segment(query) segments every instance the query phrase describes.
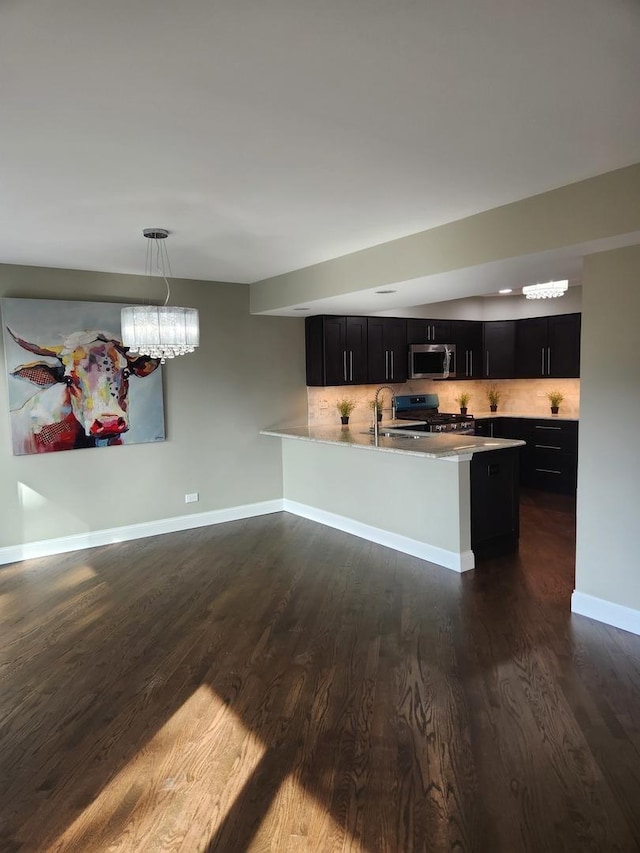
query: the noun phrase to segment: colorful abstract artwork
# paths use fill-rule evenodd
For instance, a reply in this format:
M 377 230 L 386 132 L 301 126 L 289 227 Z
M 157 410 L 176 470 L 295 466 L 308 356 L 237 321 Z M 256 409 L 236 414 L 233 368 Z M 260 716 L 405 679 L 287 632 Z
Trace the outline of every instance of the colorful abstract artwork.
M 158 360 L 132 354 L 122 345 L 120 337 L 120 304 L 73 301 L 7 298 L 0 300 L 13 450 L 14 455 L 19 455 L 160 441 L 165 437 L 161 367 Z

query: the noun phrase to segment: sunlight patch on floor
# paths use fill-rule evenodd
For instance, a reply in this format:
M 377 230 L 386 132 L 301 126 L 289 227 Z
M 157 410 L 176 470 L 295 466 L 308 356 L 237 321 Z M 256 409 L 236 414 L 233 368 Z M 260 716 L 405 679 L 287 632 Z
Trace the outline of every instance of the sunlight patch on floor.
M 50 851 L 81 851 L 85 853 L 103 853 L 107 850 L 131 853 L 146 850 L 182 850 L 195 852 L 204 850 L 263 756 L 265 749 L 257 737 L 247 729 L 224 701 L 203 684 L 173 716 L 110 782 L 53 844 Z
M 334 821 L 329 810 L 307 791 L 295 774 L 289 774 L 282 783 L 274 800 L 257 833 L 252 846 L 257 850 L 284 851 L 291 853 L 326 850 L 362 850 L 360 846 L 351 846 L 352 842 L 345 830 Z
M 90 565 L 84 565 L 73 568 L 67 571 L 52 584 L 52 588 L 58 591 L 70 589 L 96 577 L 96 572 Z

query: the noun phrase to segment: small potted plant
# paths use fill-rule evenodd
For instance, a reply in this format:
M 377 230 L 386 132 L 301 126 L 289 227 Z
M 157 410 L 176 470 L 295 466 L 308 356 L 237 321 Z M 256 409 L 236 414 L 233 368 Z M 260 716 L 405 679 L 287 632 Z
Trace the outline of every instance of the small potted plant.
M 349 423 L 349 417 L 356 406 L 356 403 L 352 400 L 347 398 L 343 398 L 336 403 L 336 407 L 340 414 L 341 418 L 341 422 L 344 426 Z
M 497 412 L 498 405 L 500 398 L 500 392 L 498 388 L 494 383 L 487 390 L 487 396 L 490 406 L 490 412 Z
M 383 410 L 385 402 L 384 394 L 381 394 L 378 399 L 377 419 L 379 423 L 382 419 L 383 415 L 382 409 Z M 369 407 L 374 414 L 376 403 L 375 398 L 369 401 Z
M 563 394 L 559 391 L 555 390 L 547 393 L 547 397 L 549 400 L 552 414 L 558 414 L 560 405 L 564 398 Z
M 460 407 L 460 412 L 462 415 L 466 415 L 468 410 L 467 408 L 470 397 L 469 393 L 465 392 L 461 392 L 459 396 L 454 399 L 457 401 Z

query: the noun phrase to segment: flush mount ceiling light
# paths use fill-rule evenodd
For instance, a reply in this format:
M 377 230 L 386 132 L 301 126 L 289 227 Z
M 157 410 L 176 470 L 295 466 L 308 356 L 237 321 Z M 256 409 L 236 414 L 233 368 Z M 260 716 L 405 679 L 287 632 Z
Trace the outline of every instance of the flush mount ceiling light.
M 499 294 L 507 294 L 512 293 L 512 289 L 510 288 L 499 289 Z
M 145 273 L 151 278 L 154 271 L 165 281 L 167 293 L 163 306 L 144 305 L 124 307 L 121 312 L 122 343 L 132 352 L 160 359 L 162 364 L 166 359 L 193 352 L 199 344 L 199 319 L 197 309 L 169 306 L 170 290 L 168 277 L 173 277 L 164 240 L 168 237 L 168 230 L 161 228 L 148 228 L 143 231 L 143 235 L 148 239 Z
M 551 281 L 544 283 L 534 285 L 526 286 L 522 288 L 523 293 L 527 299 L 538 299 L 555 298 L 564 295 L 568 288 L 568 280 L 562 280 L 560 281 Z

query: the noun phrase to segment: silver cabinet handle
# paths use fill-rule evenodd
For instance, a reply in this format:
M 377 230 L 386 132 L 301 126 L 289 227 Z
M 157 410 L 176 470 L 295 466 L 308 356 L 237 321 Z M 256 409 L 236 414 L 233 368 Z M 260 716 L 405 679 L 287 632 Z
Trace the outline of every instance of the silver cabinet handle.
M 432 336 L 432 340 L 435 341 L 436 334 L 435 333 L 435 326 L 432 326 L 432 331 L 433 329 Z
M 490 373 L 489 366 L 490 363 L 489 358 L 489 353 L 487 350 L 486 357 L 486 372 L 488 377 Z
M 473 377 L 473 350 L 470 350 L 470 377 Z
M 557 426 L 551 426 L 535 425 L 535 429 L 544 430 L 548 430 L 561 431 L 563 427 Z
M 389 351 L 385 351 L 385 380 L 389 380 Z
M 543 449 L 562 450 L 563 448 L 559 446 L 547 445 L 542 445 L 536 444 L 534 448 Z
M 547 374 L 549 377 L 551 372 L 550 365 L 550 347 L 548 347 L 547 350 Z
M 467 350 L 465 350 L 465 376 L 467 376 L 468 378 L 469 372 L 469 354 Z
M 393 379 L 395 378 L 394 357 L 394 351 L 390 351 L 391 365 L 391 374 L 390 378 Z
M 544 348 L 545 347 L 541 348 L 542 363 L 541 370 L 541 375 L 544 376 L 545 374 L 545 363 Z
M 347 355 L 346 351 L 347 350 L 343 351 L 343 378 L 346 383 L 347 380 Z
M 536 472 L 548 473 L 552 474 L 561 475 L 562 471 L 551 469 L 535 468 Z
M 350 368 L 350 381 L 353 381 L 353 353 L 351 350 L 349 354 Z

